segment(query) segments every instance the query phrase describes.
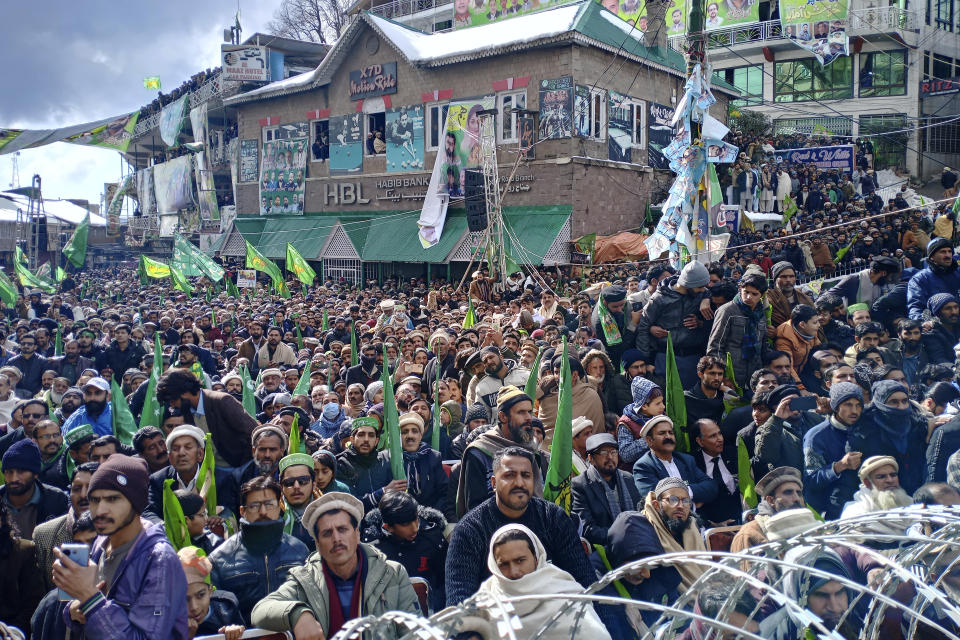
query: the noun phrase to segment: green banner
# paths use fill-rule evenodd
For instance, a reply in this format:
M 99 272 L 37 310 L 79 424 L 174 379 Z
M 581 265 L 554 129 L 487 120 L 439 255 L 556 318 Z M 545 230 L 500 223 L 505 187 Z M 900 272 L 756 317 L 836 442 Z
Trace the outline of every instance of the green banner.
M 159 125 L 158 126 L 161 138 L 168 147 L 177 147 L 179 144 L 178 137 L 182 128 L 189 100 L 190 94 L 188 93 L 176 101 L 164 107 L 161 112 Z
M 704 31 L 712 31 L 725 28 L 759 22 L 759 2 L 755 0 L 707 0 L 705 9 L 706 13 L 704 19 Z
M 78 225 L 73 234 L 63 248 L 62 252 L 69 262 L 79 269 L 84 265 L 86 256 L 89 232 L 90 220 L 90 216 L 88 212 L 82 222 Z
M 192 277 L 205 276 L 214 282 L 218 282 L 223 279 L 225 270 L 211 258 L 205 254 L 182 235 L 176 234 L 174 240 L 174 245 L 172 262 L 184 275 Z
M 38 289 L 46 293 L 54 293 L 56 290 L 56 284 L 50 279 L 34 274 L 28 269 L 26 259 L 21 249 L 18 245 L 15 249 L 14 264 L 14 270 L 22 286 L 27 288 Z

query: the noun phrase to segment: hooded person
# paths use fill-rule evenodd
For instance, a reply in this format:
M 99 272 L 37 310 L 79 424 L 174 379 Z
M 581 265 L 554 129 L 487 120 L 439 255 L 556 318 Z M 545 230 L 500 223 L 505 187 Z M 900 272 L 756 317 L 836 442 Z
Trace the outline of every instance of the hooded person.
M 524 596 L 543 596 L 536 599 L 520 601 L 512 604 L 522 626 L 517 634 L 529 638 L 549 623 L 546 631 L 538 637 L 549 639 L 582 637 L 600 640 L 611 637 L 590 604 L 574 605 L 555 595 L 567 593 L 583 593 L 583 587 L 568 573 L 548 562 L 545 548 L 537 536 L 528 528 L 520 524 L 506 524 L 492 535 L 487 563 L 491 576 L 482 582 L 477 593 L 495 608 L 497 602 L 505 599 Z
M 461 419 L 463 410 L 461 404 L 455 400 L 449 400 L 441 405 L 441 421 L 444 425 L 448 434 L 451 438 L 455 438 L 464 431 L 464 425 Z
M 642 513 L 650 521 L 665 552 L 670 553 L 688 551 L 705 551 L 706 547 L 695 517 L 691 515 L 692 505 L 687 484 L 679 478 L 669 477 L 660 481 L 652 491 L 647 494 Z M 702 574 L 705 569 L 691 563 L 684 563 L 677 567 L 682 579 L 679 592 L 686 591 Z
M 650 418 L 662 414 L 665 410 L 663 390 L 652 381 L 638 375 L 631 380 L 630 388 L 633 402 L 623 407 L 623 415 L 618 419 L 616 436 L 618 442 L 619 468 L 630 473 L 636 460 L 646 453 L 649 448 L 643 433 L 643 427 Z
M 923 321 L 923 312 L 929 299 L 933 296 L 941 293 L 956 294 L 960 287 L 960 272 L 954 256 L 953 245 L 950 239 L 938 237 L 931 240 L 926 247 L 925 266 L 910 279 L 907 288 L 907 303 L 909 318 Z

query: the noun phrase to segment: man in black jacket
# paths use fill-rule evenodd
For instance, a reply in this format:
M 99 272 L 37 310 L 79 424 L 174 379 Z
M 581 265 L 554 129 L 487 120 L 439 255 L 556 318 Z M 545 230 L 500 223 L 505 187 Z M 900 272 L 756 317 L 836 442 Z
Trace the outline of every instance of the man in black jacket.
M 118 384 L 122 384 L 122 375 L 127 369 L 138 368 L 145 353 L 143 347 L 130 341 L 131 328 L 129 324 L 119 323 L 113 330 L 114 339 L 106 350 L 96 358 L 96 366 L 99 371 L 108 367 L 112 370 L 114 378 Z
M 12 522 L 16 524 L 20 537 L 29 540 L 36 525 L 66 513 L 70 505 L 68 495 L 59 489 L 41 483 L 37 478 L 41 471 L 42 461 L 40 450 L 32 439 L 23 439 L 14 443 L 4 454 L 2 458 L 3 475 L 5 483 L 0 489 L 0 499 L 6 503 Z
M 592 544 L 606 545 L 608 541 L 608 531 L 613 522 L 620 513 L 639 509 L 638 504 L 642 500 L 631 475 L 617 468 L 619 463 L 617 440 L 608 433 L 594 434 L 587 438 L 586 449 L 590 465 L 584 473 L 577 476 L 571 481 L 572 511 L 579 516 L 584 526 L 582 535 Z
M 29 332 L 22 335 L 19 342 L 20 354 L 12 357 L 4 364 L 18 368 L 22 375 L 16 386 L 17 391 L 26 391 L 31 397 L 37 394 L 42 388 L 42 375 L 44 371 L 50 368 L 48 359 L 37 354 L 38 341 L 35 333 Z
M 737 484 L 737 450 L 735 446 L 726 443 L 722 431 L 716 422 L 710 419 L 701 419 L 692 424 L 691 435 L 699 449 L 694 455 L 695 463 L 707 476 L 711 477 L 717 488 L 717 498 L 703 505 L 698 511 L 707 521 L 710 526 L 727 526 L 739 524 L 742 512 L 740 496 Z

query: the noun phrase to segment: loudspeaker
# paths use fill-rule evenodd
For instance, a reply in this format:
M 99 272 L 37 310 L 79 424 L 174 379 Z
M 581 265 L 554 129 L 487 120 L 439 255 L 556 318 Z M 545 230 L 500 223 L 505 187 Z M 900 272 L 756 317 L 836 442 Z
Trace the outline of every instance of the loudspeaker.
M 484 180 L 482 172 L 474 169 L 465 170 L 464 194 L 469 232 L 477 232 L 485 230 L 488 226 Z

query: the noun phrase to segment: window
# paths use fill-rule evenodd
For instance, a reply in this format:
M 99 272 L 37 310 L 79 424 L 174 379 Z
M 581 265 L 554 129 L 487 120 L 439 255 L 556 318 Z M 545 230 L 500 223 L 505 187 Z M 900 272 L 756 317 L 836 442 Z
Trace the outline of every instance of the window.
M 427 150 L 437 150 L 443 137 L 443 133 L 449 106 L 449 102 L 435 102 L 426 104 Z
M 906 153 L 909 136 L 909 132 L 903 130 L 910 128 L 904 115 L 874 115 L 859 117 L 859 136 L 870 136 L 874 149 L 874 168 L 878 170 L 889 168 L 904 167 L 906 163 Z
M 716 71 L 715 76 L 733 85 L 743 94 L 744 98 L 732 100 L 729 106 L 738 107 L 763 104 L 763 65 L 754 65 L 745 67 L 733 68 Z
M 919 130 L 924 137 L 924 145 L 923 150 L 933 153 L 948 154 L 960 154 L 960 123 L 956 122 L 953 117 L 942 117 L 928 118 L 921 123 L 930 127 Z
M 577 84 L 574 105 L 575 117 L 574 131 L 577 136 L 598 140 L 605 139 L 607 126 L 606 115 L 607 99 L 605 90 L 591 88 Z
M 860 54 L 860 97 L 896 96 L 906 94 L 906 81 L 907 71 L 905 50 Z
M 934 4 L 934 17 L 935 27 L 952 32 L 954 29 L 954 0 L 932 0 Z
M 322 162 L 329 159 L 329 120 L 317 120 L 311 122 L 311 162 Z
M 382 111 L 373 113 L 365 113 L 365 120 L 366 124 L 364 150 L 365 155 L 376 155 L 385 153 L 385 112 Z
M 825 130 L 831 133 L 827 135 L 848 136 L 852 135 L 852 118 L 839 116 L 837 117 L 824 117 L 789 119 L 778 119 L 773 122 L 774 135 L 793 135 L 797 134 L 808 135 Z
M 953 59 L 949 57 L 938 54 L 933 54 L 932 73 L 933 78 L 940 79 L 949 79 L 953 77 Z
M 644 101 L 630 97 L 624 97 L 611 91 L 611 98 L 609 106 L 609 135 L 615 136 L 618 140 L 622 139 L 628 142 L 631 147 L 641 148 L 645 145 L 644 135 L 646 128 L 645 123 L 646 105 Z M 630 129 L 621 132 L 621 123 L 626 124 Z M 621 98 L 625 98 L 617 104 L 616 100 Z
M 851 57 L 841 56 L 825 68 L 814 58 L 780 62 L 775 63 L 775 82 L 774 101 L 779 102 L 800 102 L 804 101 L 853 98 Z
M 499 114 L 499 129 L 498 134 L 499 142 L 503 143 L 512 142 L 517 142 L 519 138 L 518 127 L 518 121 L 520 114 L 513 112 L 514 108 L 523 110 L 526 109 L 526 90 L 502 93 L 497 96 L 497 107 Z
M 270 142 L 274 140 L 279 140 L 308 137 L 309 130 L 309 126 L 307 122 L 292 123 L 279 125 L 266 126 L 262 128 L 264 142 Z

